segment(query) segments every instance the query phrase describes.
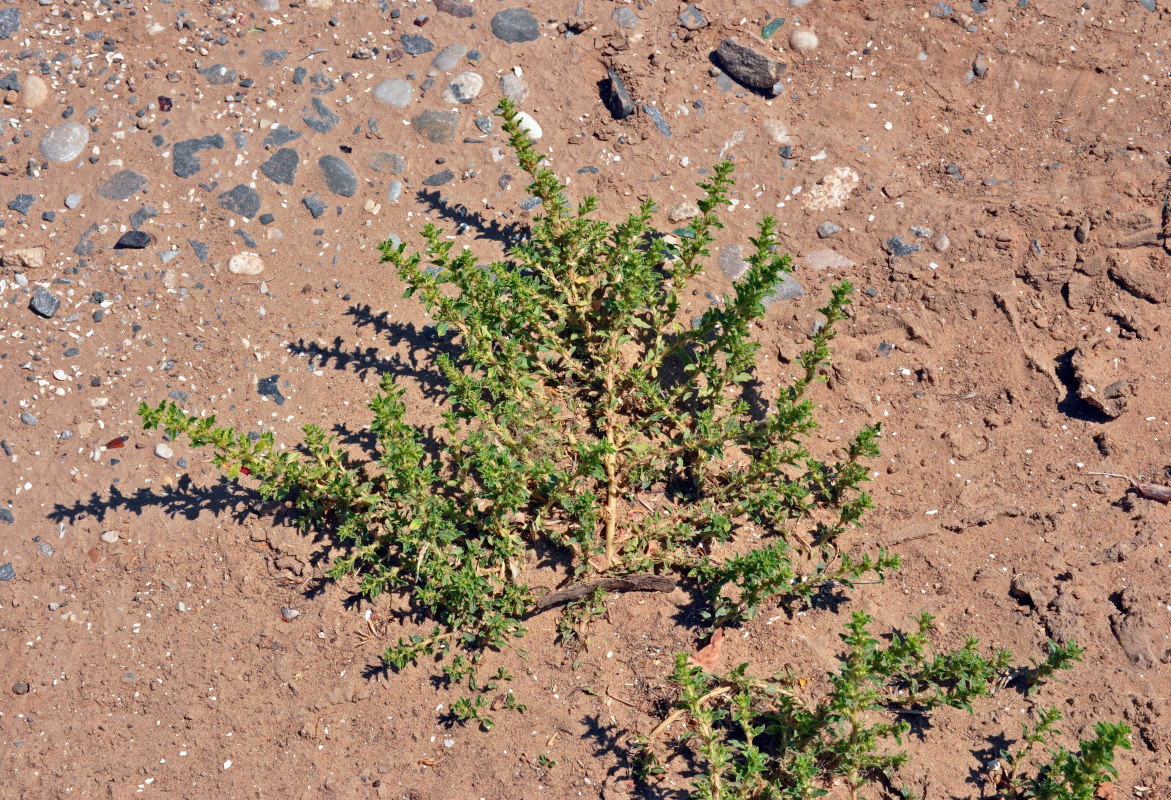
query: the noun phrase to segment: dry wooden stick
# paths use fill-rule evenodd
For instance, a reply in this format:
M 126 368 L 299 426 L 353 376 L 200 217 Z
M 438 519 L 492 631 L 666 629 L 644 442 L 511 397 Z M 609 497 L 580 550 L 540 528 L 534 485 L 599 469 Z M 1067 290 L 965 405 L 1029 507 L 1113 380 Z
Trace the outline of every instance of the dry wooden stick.
M 555 606 L 585 597 L 598 588 L 613 592 L 636 591 L 649 591 L 670 592 L 676 588 L 676 581 L 671 576 L 648 574 L 638 574 L 619 577 L 603 578 L 596 581 L 571 587 L 566 589 L 546 594 L 537 601 L 534 610 L 537 614 Z
M 1130 476 L 1122 474 L 1101 472 L 1090 472 L 1086 474 L 1126 479 L 1131 487 L 1136 489 L 1143 497 L 1165 503 L 1171 503 L 1171 487 L 1136 480 Z
M 659 734 L 673 723 L 683 717 L 686 712 L 682 709 L 676 709 L 660 722 L 646 737 L 648 742 L 652 740 Z M 701 705 L 704 701 L 729 693 L 733 687 L 725 685 L 717 688 L 702 696 L 697 704 Z

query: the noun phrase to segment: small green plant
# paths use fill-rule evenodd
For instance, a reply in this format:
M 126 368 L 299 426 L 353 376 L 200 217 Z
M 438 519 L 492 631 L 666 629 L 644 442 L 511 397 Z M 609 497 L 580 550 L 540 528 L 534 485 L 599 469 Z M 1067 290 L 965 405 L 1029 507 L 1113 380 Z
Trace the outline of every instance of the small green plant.
M 380 244 L 381 254 L 436 323 L 434 366 L 445 383 L 444 423 L 431 449 L 408 419 L 402 390 L 388 373 L 369 405 L 377 452 L 363 457 L 339 446 L 318 426 L 304 426 L 302 446 L 285 452 L 268 432 L 257 439 L 184 412 L 174 403 L 139 407 L 144 424 L 211 448 L 214 462 L 231 476 L 251 475 L 263 497 L 292 503 L 304 528 L 327 531 L 341 550 L 327 574 L 336 579 L 355 574 L 366 597 L 402 591 L 435 623 L 430 631 L 404 636 L 382 656 L 395 669 L 426 656 L 481 652 L 520 636 L 536 601 L 524 577 L 536 541 L 559 548 L 572 566 L 566 577 L 577 585 L 637 573 L 674 573 L 694 580 L 706 597 L 712 626 L 737 624 L 771 601 L 801 602 L 824 590 L 884 576 L 899 560 L 887 551 L 855 556 L 841 552 L 839 541 L 871 505 L 863 461 L 877 454 L 878 425 L 862 429 L 834 461 L 816 459 L 804 443 L 816 424 L 810 391 L 828 360 L 831 341 L 851 302 L 848 282 L 833 286 L 819 326 L 788 383 L 759 404 L 753 333 L 790 258 L 777 251 L 775 222 L 761 221 L 746 272 L 731 292 L 686 324 L 687 283 L 701 272 L 731 190 L 732 163 L 719 163 L 700 185 L 699 214 L 678 239 L 655 232 L 650 201 L 617 225 L 593 218 L 594 197 L 570 207 L 565 186 L 543 163 L 507 101 L 501 101 L 504 129 L 541 209 L 526 237 L 509 248 L 506 259 L 484 266 L 431 225 L 424 227 L 425 254 L 407 254 L 405 245 Z M 561 633 L 569 640 L 598 609 L 599 595 L 571 607 Z M 449 679 L 474 676 L 465 662 L 452 662 Z M 480 720 L 479 706 L 462 704 L 458 714 Z
M 907 757 L 896 747 L 911 727 L 902 715 L 927 713 L 942 706 L 971 710 L 972 699 L 988 695 L 995 681 L 1009 667 L 1011 655 L 1002 649 L 987 656 L 980 654 L 977 641 L 969 638 L 955 651 L 936 652 L 927 641 L 934 624 L 929 614 L 922 614 L 911 633 L 894 633 L 885 648 L 869 631 L 869 616 L 856 611 L 841 637 L 847 650 L 838 670 L 829 675 L 829 690 L 815 702 L 804 698 L 800 680 L 790 673 L 763 680 L 749 675 L 746 663 L 722 675 L 709 674 L 679 653 L 671 680 L 678 688 L 677 709 L 646 737 L 636 740 L 636 764 L 643 778 L 661 772 L 653 742 L 672 722 L 684 722 L 683 740 L 694 740 L 694 748 L 702 763 L 692 796 L 705 800 L 748 800 L 753 797 L 804 800 L 825 795 L 825 778 L 840 778 L 849 789 L 851 798 L 876 777 L 888 777 Z
M 1038 691 L 1043 683 L 1051 678 L 1059 671 L 1073 669 L 1076 663 L 1081 662 L 1084 649 L 1072 640 L 1061 644 L 1050 638 L 1046 644 L 1046 658 L 1041 661 L 1030 659 L 1032 667 L 1027 676 L 1027 692 L 1031 696 Z
M 1031 727 L 1026 723 L 1022 723 L 1022 735 L 1015 748 L 1001 752 L 999 765 L 990 774 L 997 800 L 1093 800 L 1100 784 L 1118 777 L 1113 764 L 1116 749 L 1131 749 L 1129 726 L 1124 723 L 1099 722 L 1095 726 L 1095 738 L 1081 741 L 1079 752 L 1072 753 L 1063 747 L 1051 750 L 1049 762 L 1033 767 L 1031 763 L 1034 748 L 1039 745 L 1044 746 L 1060 732 L 1055 727 L 1063 716 L 1055 706 L 1038 711 L 1037 722 Z

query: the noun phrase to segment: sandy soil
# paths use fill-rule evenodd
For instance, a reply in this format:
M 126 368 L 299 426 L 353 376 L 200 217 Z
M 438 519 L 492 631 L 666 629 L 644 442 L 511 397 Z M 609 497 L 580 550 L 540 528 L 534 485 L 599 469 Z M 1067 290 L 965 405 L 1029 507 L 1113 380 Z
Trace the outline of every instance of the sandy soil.
M 721 155 L 736 159 L 738 190 L 719 248 L 745 244 L 760 214 L 776 214 L 805 296 L 769 307 L 759 373 L 766 385 L 785 378 L 834 279 L 850 278 L 861 290 L 818 401 L 830 423 L 813 440 L 826 449 L 860 425 L 881 420 L 886 434 L 872 484 L 877 507 L 850 547 L 891 546 L 906 564 L 887 584 L 862 586 L 837 609 L 764 613 L 725 642 L 724 665 L 751 660 L 762 673 L 788 666 L 817 682 L 837 662 L 840 614 L 866 607 L 880 629 L 905 626 L 923 608 L 938 616 L 943 645 L 970 635 L 1028 660 L 1050 636 L 1077 638 L 1086 661 L 1033 699 L 1008 690 L 964 713 L 938 713 L 907 742 L 913 758 L 894 780 L 933 800 L 982 796 L 997 743 L 1015 737 L 1030 705 L 1060 705 L 1069 746 L 1101 719 L 1125 719 L 1135 730 L 1113 796 L 1158 797 L 1171 783 L 1171 599 L 1166 508 L 1105 473 L 1171 482 L 1171 280 L 1167 233 L 1170 3 L 1165 0 L 994 0 L 942 9 L 890 0 L 696 4 L 707 24 L 688 31 L 678 3 L 552 2 L 509 17 L 525 41 L 504 42 L 492 22 L 510 3 L 293 2 L 5 2 L 0 8 L 0 71 L 5 117 L 0 189 L 0 395 L 4 457 L 0 477 L 0 797 L 621 798 L 634 795 L 624 737 L 651 728 L 666 706 L 672 653 L 693 648 L 701 630 L 683 594 L 614 596 L 578 669 L 555 641 L 555 615 L 537 616 L 524 646 L 488 659 L 513 671 L 525 713 L 501 713 L 491 734 L 445 722 L 457 690 L 438 683 L 429 665 L 387 673 L 377 654 L 404 632 L 402 599 L 354 600 L 355 584 L 325 580 L 330 542 L 302 537 L 243 480 L 227 481 L 198 453 L 140 429 L 136 405 L 175 396 L 188 409 L 293 443 L 300 425 L 316 421 L 355 443 L 380 372 L 390 369 L 409 385 L 413 419 L 426 425 L 438 412 L 417 384 L 428 322 L 372 248 L 393 232 L 415 247 L 428 219 L 487 259 L 531 212 L 493 115 L 502 76 L 520 76 L 550 164 L 613 219 L 650 197 L 667 217 Z M 713 51 L 731 34 L 788 65 L 776 95 L 744 88 L 723 73 Z M 620 121 L 602 99 L 608 68 L 622 76 L 638 108 Z M 715 257 L 689 300 L 694 310 L 731 288 Z M 681 755 L 647 796 L 682 797 L 688 765 Z M 483 77 L 483 89 L 466 104 L 442 93 L 465 70 Z M 237 252 L 257 253 L 264 269 L 253 276 L 228 270 Z M 817 34 L 806 53 L 789 45 L 794 30 Z M 777 17 L 785 19 L 767 41 L 751 39 Z M 450 70 L 432 63 L 452 44 Z

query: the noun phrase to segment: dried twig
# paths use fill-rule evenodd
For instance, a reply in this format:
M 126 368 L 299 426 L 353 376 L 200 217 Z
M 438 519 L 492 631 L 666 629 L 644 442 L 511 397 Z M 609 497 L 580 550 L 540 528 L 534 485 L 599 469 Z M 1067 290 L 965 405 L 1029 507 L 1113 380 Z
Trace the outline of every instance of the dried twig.
M 534 610 L 537 614 L 557 605 L 580 599 L 587 596 L 597 588 L 615 592 L 634 591 L 649 591 L 670 592 L 676 588 L 676 581 L 671 576 L 647 574 L 639 574 L 620 577 L 606 578 L 546 594 L 537 601 Z
M 1163 485 L 1139 481 L 1130 476 L 1123 474 L 1100 472 L 1090 472 L 1086 474 L 1109 477 L 1126 479 L 1131 487 L 1137 490 L 1139 494 L 1146 498 L 1164 503 L 1171 503 L 1171 487 Z

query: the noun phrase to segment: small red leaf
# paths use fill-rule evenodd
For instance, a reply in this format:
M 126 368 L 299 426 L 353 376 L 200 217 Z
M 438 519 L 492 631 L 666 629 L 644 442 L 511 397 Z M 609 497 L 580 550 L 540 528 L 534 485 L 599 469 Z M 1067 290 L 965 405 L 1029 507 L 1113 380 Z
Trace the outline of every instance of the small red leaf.
M 105 446 L 106 449 L 116 449 L 123 448 L 129 437 L 124 435 L 108 441 Z
M 690 663 L 697 665 L 707 672 L 714 672 L 719 662 L 724 636 L 724 631 L 720 627 L 712 635 L 708 644 L 701 648 L 689 659 Z

